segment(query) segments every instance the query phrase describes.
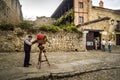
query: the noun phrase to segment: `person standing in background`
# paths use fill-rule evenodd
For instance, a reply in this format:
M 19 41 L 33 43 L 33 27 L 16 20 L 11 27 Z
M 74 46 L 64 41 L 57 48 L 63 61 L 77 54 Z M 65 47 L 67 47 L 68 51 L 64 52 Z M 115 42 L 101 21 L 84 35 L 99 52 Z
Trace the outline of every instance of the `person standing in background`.
M 95 46 L 95 50 L 99 49 L 98 48 L 98 43 L 97 39 L 94 40 Z
M 105 50 L 106 41 L 103 39 L 101 43 L 102 47 L 102 51 L 105 52 L 106 48 Z
M 108 50 L 111 54 L 112 48 L 112 43 L 110 39 L 108 42 Z

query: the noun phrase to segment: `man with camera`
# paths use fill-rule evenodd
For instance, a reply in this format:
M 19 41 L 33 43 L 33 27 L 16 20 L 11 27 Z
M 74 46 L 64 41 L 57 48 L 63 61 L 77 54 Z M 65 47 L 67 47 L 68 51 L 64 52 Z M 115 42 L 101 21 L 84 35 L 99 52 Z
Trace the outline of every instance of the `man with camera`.
M 28 37 L 27 35 L 27 38 L 24 42 L 24 50 L 25 54 L 24 63 L 24 67 L 30 67 L 28 66 L 32 64 L 28 63 L 30 62 L 30 54 L 32 42 L 31 43 L 32 37 L 30 34 Z
M 46 42 L 51 43 L 47 40 L 47 37 L 44 35 L 43 34 L 39 34 L 37 35 L 37 40 L 35 40 L 33 42 L 30 41 L 32 40 L 32 36 L 28 36 L 27 39 L 24 41 L 24 51 L 25 51 L 25 58 L 24 58 L 24 67 L 29 67 L 29 65 L 32 65 L 29 63 L 30 62 L 30 51 L 31 51 L 31 46 L 32 46 L 32 44 L 35 44 L 37 42 L 39 45 L 38 46 L 40 50 L 40 54 L 42 53 L 42 51 L 44 50 L 44 46 L 41 45 L 46 43 Z M 39 57 L 39 58 L 41 58 Z M 41 55 L 40 55 L 41 56 Z M 40 60 L 40 59 L 39 60 Z

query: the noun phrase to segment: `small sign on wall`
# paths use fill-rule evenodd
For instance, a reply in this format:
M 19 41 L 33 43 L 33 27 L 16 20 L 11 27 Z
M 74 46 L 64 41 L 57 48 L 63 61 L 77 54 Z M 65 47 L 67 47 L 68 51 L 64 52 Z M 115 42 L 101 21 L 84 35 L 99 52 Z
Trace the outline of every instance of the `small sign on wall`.
M 93 42 L 91 41 L 87 41 L 87 46 L 93 46 Z

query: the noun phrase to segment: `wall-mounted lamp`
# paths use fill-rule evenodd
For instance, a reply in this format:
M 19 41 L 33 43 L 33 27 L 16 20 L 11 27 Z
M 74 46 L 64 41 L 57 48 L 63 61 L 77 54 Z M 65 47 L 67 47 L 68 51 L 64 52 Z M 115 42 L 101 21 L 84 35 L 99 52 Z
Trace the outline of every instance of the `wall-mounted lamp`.
M 112 19 L 111 21 L 111 25 L 113 25 L 114 24 L 114 20 Z
M 112 35 L 116 34 L 114 33 L 116 32 L 112 32 Z
M 103 31 L 102 34 L 103 35 L 107 35 L 107 31 Z

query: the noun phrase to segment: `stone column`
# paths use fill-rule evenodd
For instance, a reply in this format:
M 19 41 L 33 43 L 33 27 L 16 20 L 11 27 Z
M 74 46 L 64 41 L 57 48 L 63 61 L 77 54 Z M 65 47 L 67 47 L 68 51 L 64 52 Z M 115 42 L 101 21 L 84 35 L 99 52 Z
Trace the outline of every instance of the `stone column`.
M 83 31 L 83 47 L 85 51 L 87 51 L 86 46 L 86 36 L 88 32 L 89 31 Z

